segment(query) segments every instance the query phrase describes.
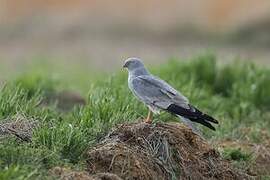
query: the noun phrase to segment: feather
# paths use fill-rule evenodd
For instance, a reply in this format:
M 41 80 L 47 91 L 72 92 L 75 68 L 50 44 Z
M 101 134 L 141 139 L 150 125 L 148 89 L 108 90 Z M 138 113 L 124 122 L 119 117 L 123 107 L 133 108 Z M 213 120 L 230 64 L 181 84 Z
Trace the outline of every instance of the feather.
M 196 108 L 192 107 L 194 106 L 189 105 L 190 107 L 190 109 L 187 109 L 174 104 L 171 104 L 166 110 L 174 114 L 181 116 L 190 120 L 191 121 L 199 123 L 213 130 L 215 130 L 215 127 L 212 126 L 210 122 L 218 124 L 218 121 L 213 118 L 210 116 L 203 113 Z

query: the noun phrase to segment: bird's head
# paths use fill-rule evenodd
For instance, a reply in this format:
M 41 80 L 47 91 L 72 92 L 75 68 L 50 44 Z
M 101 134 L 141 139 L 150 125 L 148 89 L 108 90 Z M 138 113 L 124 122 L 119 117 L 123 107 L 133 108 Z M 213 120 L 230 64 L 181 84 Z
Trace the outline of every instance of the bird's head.
M 127 68 L 130 72 L 131 71 L 138 68 L 143 68 L 144 66 L 142 62 L 139 58 L 131 57 L 133 58 L 127 58 L 129 59 L 125 60 L 123 67 L 123 68 Z

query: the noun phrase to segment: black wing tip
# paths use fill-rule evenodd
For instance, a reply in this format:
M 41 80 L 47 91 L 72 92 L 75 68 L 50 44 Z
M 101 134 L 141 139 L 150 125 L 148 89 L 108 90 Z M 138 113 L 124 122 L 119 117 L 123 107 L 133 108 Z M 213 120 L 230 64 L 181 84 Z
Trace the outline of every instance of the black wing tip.
M 203 117 L 204 117 L 206 121 L 208 121 L 212 123 L 219 124 L 219 122 L 217 120 L 210 116 L 206 114 L 204 114 Z
M 209 128 L 214 131 L 216 131 L 216 128 L 215 127 L 211 125 L 211 127 L 206 126 Z
M 214 131 L 216 131 L 216 128 L 210 123 L 204 120 L 199 120 L 201 121 L 195 121 L 205 126 Z
M 190 109 L 186 109 L 179 106 L 175 104 L 171 104 L 167 109 L 167 111 L 172 113 L 175 114 L 182 116 L 194 122 L 200 123 L 201 124 L 205 126 L 214 131 L 216 131 L 215 127 L 210 123 L 213 123 L 218 124 L 218 121 L 216 120 L 212 117 L 208 115 L 203 113 L 199 110 L 191 105 L 189 105 L 191 109 L 195 110 L 196 111 L 191 111 Z
M 189 104 L 190 107 L 194 109 L 199 113 L 201 113 L 202 118 L 206 120 L 207 121 L 211 122 L 212 123 L 219 124 L 219 123 L 216 119 L 212 117 L 207 114 L 201 112 L 200 110 Z

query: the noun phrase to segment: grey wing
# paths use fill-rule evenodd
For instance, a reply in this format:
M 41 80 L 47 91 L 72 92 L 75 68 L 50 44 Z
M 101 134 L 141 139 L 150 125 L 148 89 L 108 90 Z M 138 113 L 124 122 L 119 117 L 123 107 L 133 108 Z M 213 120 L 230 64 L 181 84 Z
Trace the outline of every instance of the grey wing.
M 188 119 L 193 122 L 199 123 L 213 130 L 216 130 L 210 123 L 214 123 L 218 124 L 218 121 L 212 117 L 208 115 L 203 113 L 199 110 L 193 106 L 189 104 L 187 98 L 182 95 L 164 81 L 161 80 L 153 76 L 148 76 L 139 76 L 133 79 L 132 83 L 133 91 L 136 96 L 147 104 L 165 110 L 183 118 L 184 122 L 189 122 L 184 119 Z M 192 125 L 192 129 L 195 129 L 192 124 L 188 123 L 188 125 Z
M 132 85 L 132 90 L 133 92 L 140 100 L 149 105 L 153 105 L 162 109 L 166 109 L 172 104 L 176 104 L 184 108 L 189 108 L 188 101 L 186 97 L 185 97 L 180 93 L 164 81 L 156 77 L 149 75 L 145 75 L 143 76 L 139 76 L 133 79 L 131 83 Z

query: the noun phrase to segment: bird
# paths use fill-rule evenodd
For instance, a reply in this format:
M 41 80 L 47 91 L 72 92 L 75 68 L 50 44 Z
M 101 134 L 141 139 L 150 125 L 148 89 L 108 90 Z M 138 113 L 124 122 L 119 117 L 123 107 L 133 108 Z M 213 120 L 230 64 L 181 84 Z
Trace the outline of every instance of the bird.
M 215 131 L 215 127 L 210 123 L 218 124 L 218 121 L 212 117 L 202 112 L 194 106 L 190 104 L 188 99 L 178 91 L 166 82 L 158 77 L 154 76 L 147 70 L 142 61 L 142 60 L 136 57 L 132 57 L 124 60 L 123 68 L 126 68 L 128 71 L 128 86 L 131 91 L 136 98 L 140 101 L 144 103 L 148 108 L 148 114 L 144 121 L 146 123 L 152 123 L 152 118 L 153 114 L 159 114 L 161 110 L 168 112 L 180 118 L 184 124 L 191 128 L 194 133 L 200 134 L 200 132 L 197 128 L 195 124 L 198 123 L 207 127 Z

